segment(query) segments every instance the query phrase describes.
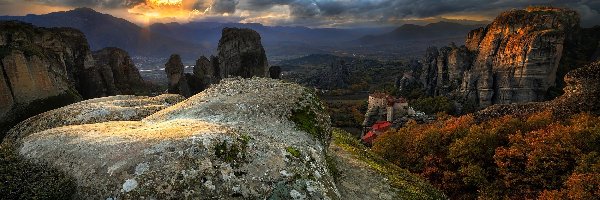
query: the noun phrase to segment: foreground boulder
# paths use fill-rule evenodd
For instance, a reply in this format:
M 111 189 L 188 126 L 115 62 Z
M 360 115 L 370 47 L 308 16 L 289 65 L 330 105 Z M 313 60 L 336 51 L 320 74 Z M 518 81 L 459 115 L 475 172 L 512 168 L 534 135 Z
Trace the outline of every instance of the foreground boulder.
M 124 119 L 116 116 L 147 109 L 147 105 L 118 110 L 120 103 L 113 98 L 97 99 L 79 103 L 77 107 L 90 109 L 83 113 L 75 112 L 73 108 L 60 109 L 48 116 L 32 118 L 11 131 L 9 144 L 3 144 L 5 148 L 11 148 L 28 161 L 45 164 L 73 178 L 76 186 L 74 198 L 113 199 L 133 198 L 178 199 L 186 198 L 201 199 L 337 199 L 339 195 L 324 156 L 331 137 L 330 122 L 315 94 L 298 85 L 269 79 L 256 78 L 252 79 L 227 79 L 203 92 L 184 101 L 155 113 L 138 121 L 115 121 Z M 61 126 L 74 121 L 83 125 Z M 107 104 L 96 108 L 91 108 L 98 104 Z
M 185 99 L 183 96 L 171 94 L 163 94 L 163 95 L 152 97 L 125 95 L 106 97 L 87 100 L 49 111 L 30 118 L 18 124 L 9 131 L 2 145 L 19 145 L 21 139 L 33 133 L 63 126 L 74 125 L 88 124 L 112 121 L 138 121 L 169 106 L 179 103 Z

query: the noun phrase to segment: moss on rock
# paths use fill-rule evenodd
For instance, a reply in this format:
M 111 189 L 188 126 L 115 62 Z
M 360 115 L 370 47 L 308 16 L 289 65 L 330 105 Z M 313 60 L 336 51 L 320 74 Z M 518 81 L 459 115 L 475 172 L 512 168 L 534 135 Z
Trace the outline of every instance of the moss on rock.
M 337 128 L 333 130 L 333 145 L 340 147 L 345 151 L 349 152 L 357 160 L 367 165 L 371 169 L 368 169 L 376 172 L 387 179 L 381 181 L 387 181 L 390 186 L 396 189 L 395 195 L 394 199 L 448 199 L 445 195 L 431 185 L 425 180 L 410 172 L 395 165 L 376 155 L 363 145 L 355 138 L 341 129 Z
M 16 153 L 5 148 L 0 148 L 0 199 L 71 199 L 75 191 L 75 183 L 73 178 L 44 164 L 39 164 L 30 162 L 24 159 Z

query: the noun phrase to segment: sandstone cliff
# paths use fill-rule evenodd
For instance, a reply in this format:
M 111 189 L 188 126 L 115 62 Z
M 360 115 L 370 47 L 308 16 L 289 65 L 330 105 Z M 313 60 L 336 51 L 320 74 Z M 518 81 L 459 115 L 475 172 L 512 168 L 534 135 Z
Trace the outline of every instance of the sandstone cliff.
M 255 31 L 250 29 L 228 28 L 223 28 L 222 35 L 218 47 L 218 56 L 211 56 L 210 60 L 204 56 L 197 59 L 194 68 L 193 74 L 184 74 L 181 59 L 178 55 L 172 55 L 167 64 L 165 64 L 167 76 L 169 80 L 169 93 L 180 94 L 186 97 L 194 95 L 206 89 L 212 84 L 218 83 L 221 79 L 231 77 L 241 77 L 245 78 L 258 77 L 268 77 L 269 74 L 268 63 L 264 49 L 261 43 L 261 36 Z
M 0 72 L 3 76 L 0 76 L 0 140 L 3 136 L 5 131 L 13 125 L 26 118 L 36 114 L 80 100 L 84 94 L 77 91 L 85 91 L 85 86 L 91 86 L 88 70 L 94 67 L 94 61 L 84 36 L 81 32 L 73 29 L 62 28 L 48 29 L 35 27 L 29 24 L 13 21 L 0 22 Z
M 0 25 L 0 82 L 0 139 L 11 126 L 31 116 L 62 106 L 85 99 L 118 94 L 133 94 L 132 89 L 141 84 L 141 77 L 126 52 L 112 48 L 105 49 L 97 52 L 93 56 L 85 37 L 80 31 L 68 28 L 39 28 L 25 23 L 14 21 L 2 21 Z
M 165 70 L 169 82 L 168 85 L 168 93 L 175 94 L 179 94 L 187 98 L 192 96 L 202 91 L 210 84 L 212 80 L 210 77 L 209 73 L 210 68 L 204 63 L 199 59 L 197 65 L 194 69 L 194 74 L 184 73 L 184 66 L 179 55 L 173 53 L 165 65 Z
M 95 61 L 95 68 L 99 71 L 102 78 L 102 82 L 97 84 L 103 85 L 104 90 L 103 94 L 94 95 L 97 96 L 109 96 L 123 94 L 135 94 L 135 89 L 143 86 L 143 81 L 138 70 L 131 59 L 127 52 L 121 49 L 109 47 L 92 53 Z
M 250 29 L 228 28 L 223 28 L 222 35 L 218 47 L 219 69 L 220 78 L 239 76 L 246 78 L 254 76 L 263 77 L 267 77 L 268 69 L 268 63 L 265 51 L 261 43 L 261 36 L 255 31 Z
M 476 120 L 482 121 L 507 115 L 527 116 L 533 113 L 548 110 L 552 112 L 553 116 L 567 118 L 571 117 L 572 115 L 584 112 L 596 115 L 600 115 L 600 105 L 597 103 L 600 102 L 600 60 L 585 66 L 571 71 L 563 78 L 567 85 L 564 89 L 564 94 L 554 100 L 542 102 L 534 102 L 517 104 L 503 105 L 494 105 L 475 113 Z
M 457 47 L 453 45 L 438 49 L 429 49 L 423 61 L 424 65 L 421 74 L 421 80 L 428 95 L 441 95 L 450 96 L 460 101 L 473 103 L 481 107 L 486 107 L 493 104 L 503 104 L 542 101 L 557 95 L 551 93 L 563 87 L 562 78 L 566 72 L 585 61 L 589 61 L 593 52 L 585 43 L 597 44 L 598 38 L 594 36 L 588 37 L 586 31 L 579 26 L 579 17 L 577 13 L 571 10 L 547 7 L 531 7 L 524 10 L 513 10 L 502 13 L 490 24 L 486 27 L 473 30 L 468 34 L 465 46 Z

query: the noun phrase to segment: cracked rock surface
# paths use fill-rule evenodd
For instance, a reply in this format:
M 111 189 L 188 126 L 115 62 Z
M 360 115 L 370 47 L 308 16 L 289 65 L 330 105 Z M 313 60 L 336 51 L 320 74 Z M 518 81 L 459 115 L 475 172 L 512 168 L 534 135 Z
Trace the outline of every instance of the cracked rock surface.
M 120 96 L 89 100 L 46 113 L 44 117 L 34 117 L 12 130 L 12 148 L 26 159 L 47 164 L 73 177 L 77 185 L 75 198 L 112 199 L 283 199 L 339 199 L 339 193 L 330 174 L 325 156 L 331 136 L 329 117 L 317 97 L 309 90 L 296 84 L 264 78 L 246 79 L 225 79 L 219 84 L 172 106 L 166 105 L 179 101 L 177 96 L 164 96 L 158 99 L 138 99 L 132 96 Z M 138 106 L 125 106 L 120 103 L 119 98 L 131 99 L 133 103 Z M 102 104 L 115 105 L 109 106 L 93 107 Z M 132 115 L 142 110 L 144 114 Z M 147 112 L 157 112 L 149 116 Z

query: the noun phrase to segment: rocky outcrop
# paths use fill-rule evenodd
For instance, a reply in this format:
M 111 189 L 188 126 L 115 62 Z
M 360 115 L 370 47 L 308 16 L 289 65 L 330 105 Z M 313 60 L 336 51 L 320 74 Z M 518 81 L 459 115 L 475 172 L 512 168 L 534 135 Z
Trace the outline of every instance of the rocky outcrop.
M 173 94 L 179 94 L 187 98 L 192 96 L 204 90 L 213 80 L 211 74 L 211 70 L 210 66 L 203 63 L 201 59 L 197 61 L 197 64 L 194 68 L 194 74 L 184 73 L 184 66 L 179 55 L 173 54 L 165 65 L 165 72 L 167 73 L 167 77 L 169 81 L 168 91 L 166 92 Z
M 201 56 L 196 62 L 193 73 L 197 78 L 202 80 L 202 84 L 206 86 L 215 83 L 219 80 L 219 75 L 214 71 L 216 70 L 211 63 L 211 61 L 207 58 L 205 56 Z
M 448 95 L 452 92 L 460 88 L 465 72 L 470 69 L 472 60 L 471 55 L 465 46 L 457 47 L 454 45 L 438 49 L 434 47 L 428 48 L 424 60 L 420 78 L 426 94 L 432 96 L 437 96 Z
M 183 199 L 336 199 L 340 198 L 325 155 L 331 136 L 330 120 L 316 95 L 309 90 L 298 85 L 270 79 L 255 78 L 251 79 L 226 79 L 201 93 L 135 122 L 153 103 L 132 103 L 139 106 L 129 106 L 131 97 L 124 97 L 127 101 L 123 102 L 113 99 L 96 99 L 76 105 L 88 109 L 82 113 L 66 107 L 45 118 L 33 118 L 16 127 L 36 127 L 31 132 L 18 128 L 10 132 L 18 137 L 10 147 L 28 161 L 45 164 L 74 178 L 76 186 L 73 198 L 112 199 Z M 122 120 L 119 116 L 140 110 L 142 114 L 131 114 L 137 118 L 132 121 L 111 121 Z M 74 120 L 82 125 L 62 126 Z M 109 106 L 93 106 L 98 104 L 119 105 L 125 108 Z M 150 102 L 163 101 L 159 99 L 145 100 Z
M 273 79 L 281 79 L 281 75 L 282 71 L 281 67 L 277 66 L 271 66 L 269 69 L 269 77 Z
M 43 112 L 85 99 L 120 94 L 132 94 L 146 89 L 140 87 L 142 83 L 141 77 L 126 52 L 115 48 L 108 48 L 92 53 L 85 37 L 80 31 L 68 28 L 41 28 L 28 24 L 16 21 L 0 21 L 0 89 L 0 140 L 9 128 L 20 121 Z
M 260 35 L 255 31 L 250 29 L 230 28 L 224 28 L 222 32 L 222 36 L 219 42 L 218 49 L 219 73 L 221 78 L 240 76 L 244 78 L 249 78 L 254 76 L 261 77 L 267 77 L 268 69 L 268 63 L 264 48 L 263 48 Z
M 209 59 L 202 55 L 195 63 L 193 74 L 183 74 L 183 65 L 178 55 L 172 55 L 167 64 L 165 65 L 167 70 L 167 76 L 169 80 L 169 93 L 180 94 L 186 97 L 189 97 L 206 89 L 212 84 L 218 83 L 221 79 L 229 77 L 241 77 L 245 78 L 258 77 L 268 77 L 269 73 L 268 63 L 264 49 L 261 43 L 261 36 L 255 31 L 250 29 L 228 28 L 224 28 L 219 42 L 218 51 L 218 56 L 211 56 Z
M 507 115 L 527 116 L 540 111 L 549 110 L 556 117 L 568 118 L 576 114 L 584 112 L 596 115 L 600 115 L 600 105 L 596 102 L 600 102 L 600 60 L 584 67 L 576 69 L 568 73 L 564 79 L 567 85 L 564 89 L 563 95 L 551 101 L 526 103 L 522 104 L 498 105 L 491 106 L 475 114 L 475 118 L 480 121 L 485 121 L 489 119 L 496 118 Z
M 21 122 L 9 131 L 4 141 L 3 145 L 9 145 L 21 144 L 20 139 L 34 133 L 63 126 L 89 124 L 113 121 L 138 121 L 154 113 L 184 100 L 183 96 L 171 94 L 165 94 L 154 97 L 122 95 L 98 98 L 83 101 L 46 112 L 40 114 Z
M 186 75 L 184 72 L 184 66 L 179 55 L 173 53 L 165 65 L 165 71 L 167 75 L 168 83 L 168 93 L 173 94 L 179 94 L 185 97 L 189 97 L 193 95 L 193 94 L 188 83 L 188 79 L 194 80 L 196 79 L 192 79 L 191 75 Z
M 324 69 L 320 71 L 316 72 L 315 76 L 302 81 L 308 85 L 316 87 L 320 89 L 324 89 L 328 90 L 333 89 L 345 88 L 349 87 L 351 74 L 350 69 L 350 64 L 347 64 L 344 60 L 340 60 L 332 63 Z
M 594 52 L 571 44 L 585 43 L 581 38 L 582 30 L 579 26 L 579 18 L 576 12 L 571 10 L 548 7 L 531 7 L 524 10 L 513 10 L 502 13 L 487 27 L 473 30 L 468 34 L 466 46 L 460 47 L 451 46 L 442 48 L 438 50 L 430 49 L 427 53 L 424 60 L 425 64 L 421 75 L 421 79 L 428 95 L 449 95 L 462 102 L 473 102 L 483 108 L 493 104 L 504 104 L 543 101 L 549 98 L 548 92 L 554 88 L 561 88 L 562 77 L 575 64 L 573 60 L 588 60 Z
M 139 88 L 143 86 L 143 81 L 138 70 L 135 66 L 128 53 L 120 48 L 109 47 L 92 53 L 95 61 L 95 68 L 99 70 L 102 77 L 103 85 L 106 90 L 104 94 L 96 96 L 108 96 L 128 94 L 135 94 L 135 89 Z
M 181 92 L 180 85 L 181 80 L 184 76 L 184 66 L 179 55 L 175 54 L 172 54 L 169 59 L 165 65 L 165 71 L 167 75 L 168 83 L 168 92 L 173 94 L 177 94 Z
M 2 21 L 0 25 L 0 75 L 0 123 L 0 141 L 7 129 L 21 120 L 39 113 L 78 101 L 89 96 L 88 89 L 93 90 L 102 87 L 94 84 L 94 77 L 97 76 L 90 71 L 94 68 L 94 61 L 84 36 L 81 32 L 73 29 L 63 28 L 38 28 L 31 25 L 15 21 Z
M 422 86 L 417 78 L 414 77 L 412 72 L 406 72 L 408 73 L 404 73 L 402 77 L 397 79 L 395 82 L 395 85 L 398 90 L 399 94 L 404 97 L 409 97 L 413 91 L 413 90 L 421 88 Z

